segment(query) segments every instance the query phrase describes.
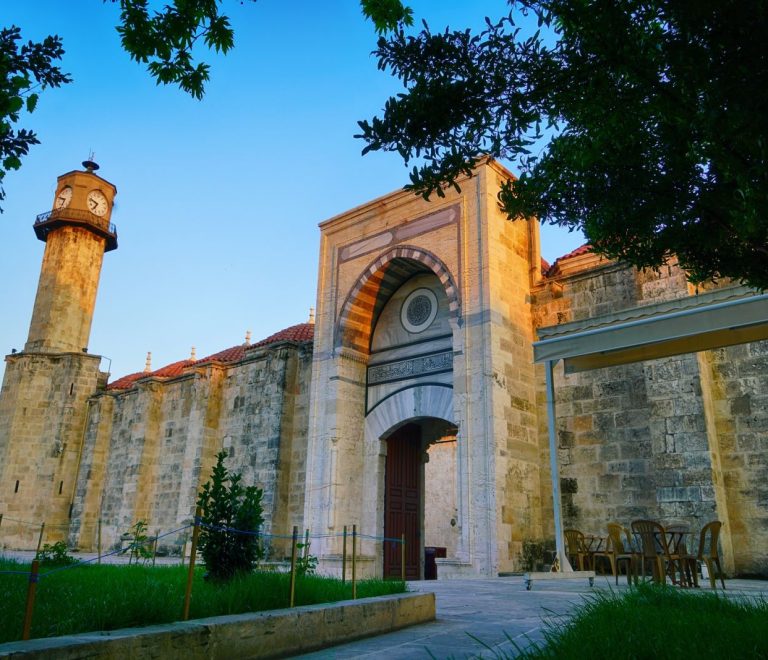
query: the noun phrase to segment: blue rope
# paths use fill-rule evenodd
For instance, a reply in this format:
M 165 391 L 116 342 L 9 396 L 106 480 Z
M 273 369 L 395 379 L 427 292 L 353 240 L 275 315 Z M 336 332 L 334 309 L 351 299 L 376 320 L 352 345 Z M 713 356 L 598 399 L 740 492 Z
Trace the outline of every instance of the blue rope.
M 208 524 L 198 520 L 198 526 L 215 531 L 221 531 L 254 536 L 262 536 L 263 534 L 258 531 L 251 531 L 241 530 L 234 528 L 223 526 L 217 526 Z
M 47 576 L 54 573 L 86 565 L 97 561 L 100 559 L 123 553 L 150 542 L 154 542 L 155 539 L 163 538 L 172 534 L 174 534 L 189 528 L 191 525 L 186 526 L 170 531 L 152 538 L 142 543 L 133 543 L 125 548 L 119 548 L 113 551 L 93 558 L 81 560 L 72 564 L 55 568 L 40 574 L 42 576 Z
M 398 543 L 402 543 L 402 539 L 398 538 L 393 538 L 380 536 L 366 535 L 362 534 L 358 534 L 357 537 L 372 540 L 377 540 L 393 542 Z
M 42 523 L 38 522 L 24 521 L 24 520 L 12 518 L 12 517 L 5 516 L 2 521 L 10 521 L 33 526 L 40 527 Z
M 192 524 L 188 524 L 184 526 L 179 528 L 154 537 L 155 540 L 163 538 L 172 534 L 175 534 L 186 529 L 190 529 L 193 525 Z
M 0 575 L 31 575 L 31 571 L 0 571 Z

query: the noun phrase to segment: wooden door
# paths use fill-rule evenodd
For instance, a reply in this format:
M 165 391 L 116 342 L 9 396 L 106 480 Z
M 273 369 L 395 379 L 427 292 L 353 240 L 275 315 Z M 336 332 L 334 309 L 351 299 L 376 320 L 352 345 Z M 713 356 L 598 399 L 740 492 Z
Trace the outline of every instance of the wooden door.
M 385 496 L 385 515 L 384 536 L 389 539 L 399 539 L 404 532 L 406 541 L 405 572 L 407 580 L 420 580 L 420 540 L 421 514 L 420 491 L 421 457 L 421 439 L 420 426 L 413 424 L 408 424 L 395 431 L 387 441 Z M 399 578 L 401 574 L 401 543 L 384 542 L 384 578 Z

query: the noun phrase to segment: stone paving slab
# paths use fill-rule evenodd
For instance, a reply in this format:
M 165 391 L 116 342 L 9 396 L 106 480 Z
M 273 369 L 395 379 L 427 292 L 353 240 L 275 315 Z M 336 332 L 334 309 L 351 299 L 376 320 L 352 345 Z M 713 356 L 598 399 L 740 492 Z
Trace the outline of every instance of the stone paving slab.
M 436 594 L 437 616 L 436 621 L 380 636 L 365 639 L 297 657 L 316 660 L 327 660 L 361 658 L 371 659 L 452 658 L 457 659 L 515 657 L 514 642 L 522 648 L 534 641 L 542 641 L 546 622 L 568 617 L 586 596 L 597 591 L 627 590 L 626 581 L 621 579 L 618 587 L 607 577 L 597 576 L 594 587 L 590 588 L 586 579 L 534 583 L 532 591 L 526 591 L 522 575 L 488 580 L 458 580 L 409 582 L 409 589 L 422 592 L 431 591 Z M 748 580 L 727 580 L 725 595 L 738 598 L 743 595 L 768 597 L 768 582 Z M 700 592 L 711 592 L 708 581 Z

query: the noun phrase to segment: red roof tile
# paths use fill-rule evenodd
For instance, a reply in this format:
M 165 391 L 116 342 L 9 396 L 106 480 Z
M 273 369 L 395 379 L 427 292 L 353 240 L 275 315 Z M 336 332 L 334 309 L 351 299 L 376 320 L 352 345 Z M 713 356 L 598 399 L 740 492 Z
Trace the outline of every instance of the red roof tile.
M 314 336 L 314 324 L 310 323 L 302 323 L 287 328 L 276 333 L 246 348 L 251 348 L 260 347 L 283 341 L 304 342 L 312 341 Z
M 123 377 L 107 385 L 107 389 L 130 389 L 138 380 L 151 377 L 162 378 L 168 378 L 177 376 L 182 374 L 185 367 L 194 363 L 188 359 L 172 363 L 154 371 L 148 372 L 137 372 Z
M 592 251 L 591 244 L 586 243 L 581 246 L 566 254 L 558 258 L 555 262 L 561 261 L 588 253 Z
M 182 360 L 172 363 L 150 373 L 149 375 L 153 377 L 173 377 L 181 375 L 185 367 L 192 365 L 194 362 L 189 359 Z
M 280 331 L 252 345 L 241 344 L 223 350 L 216 353 L 195 361 L 187 359 L 172 363 L 152 372 L 139 372 L 124 376 L 107 385 L 107 390 L 123 390 L 130 389 L 140 379 L 149 377 L 168 378 L 179 376 L 189 367 L 213 362 L 230 363 L 235 363 L 245 358 L 245 351 L 251 348 L 262 347 L 282 341 L 308 342 L 313 340 L 314 330 L 314 324 L 302 323 L 290 327 Z
M 546 275 L 550 267 L 550 264 L 542 257 L 540 260 L 540 266 L 542 275 Z
M 192 364 L 197 365 L 217 361 L 215 362 L 229 363 L 236 362 L 240 360 L 244 357 L 246 345 L 240 344 L 223 350 L 196 361 Z
M 106 385 L 108 390 L 117 389 L 123 390 L 124 389 L 130 389 L 137 380 L 148 375 L 148 372 L 138 372 L 124 376 Z
M 553 275 L 561 262 L 592 252 L 592 248 L 590 244 L 586 243 L 581 246 L 562 256 L 556 259 L 550 267 L 544 272 L 545 276 Z

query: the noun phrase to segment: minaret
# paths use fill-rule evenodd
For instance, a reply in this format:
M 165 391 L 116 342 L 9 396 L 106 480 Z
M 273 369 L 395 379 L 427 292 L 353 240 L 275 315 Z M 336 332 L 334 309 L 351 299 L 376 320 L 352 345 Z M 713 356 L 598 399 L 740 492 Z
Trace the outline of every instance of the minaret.
M 6 369 L 0 396 L 0 513 L 4 514 L 4 523 L 12 519 L 25 522 L 0 526 L 0 546 L 28 549 L 36 547 L 41 522 L 46 524 L 45 543 L 67 538 L 70 510 L 74 496 L 89 405 L 88 400 L 107 379 L 99 369 L 101 357 L 88 352 L 90 330 L 104 253 L 117 248 L 117 233 L 110 221 L 116 187 L 93 172 L 99 167 L 91 160 L 83 162 L 86 171 L 72 171 L 58 177 L 52 210 L 37 216 L 33 227 L 37 238 L 46 243 L 28 337 L 24 351 L 6 356 Z
M 117 248 L 116 228 L 110 222 L 113 201 L 117 191 L 114 186 L 94 173 L 98 166 L 93 161 L 84 161 L 85 171 L 72 171 L 59 177 L 52 210 L 37 217 L 34 226 L 37 237 L 46 243 L 37 292 L 25 352 L 85 352 L 87 348 L 104 252 Z

